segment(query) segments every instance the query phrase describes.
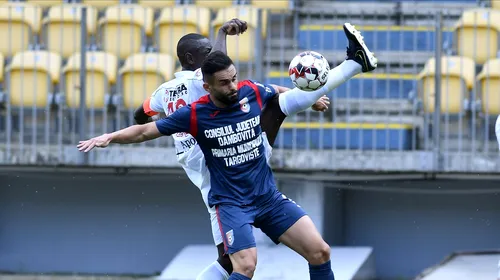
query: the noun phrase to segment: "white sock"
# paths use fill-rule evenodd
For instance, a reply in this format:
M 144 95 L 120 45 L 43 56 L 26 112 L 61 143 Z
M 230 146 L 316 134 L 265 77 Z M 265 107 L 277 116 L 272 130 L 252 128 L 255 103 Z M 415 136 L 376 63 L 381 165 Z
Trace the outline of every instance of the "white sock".
M 197 277 L 196 280 L 228 280 L 229 276 L 229 275 L 225 269 L 217 262 L 219 261 L 215 261 L 210 265 L 203 270 Z
M 497 139 L 499 146 L 499 151 L 500 149 L 500 115 L 499 115 L 496 122 L 495 129 Z
M 282 111 L 285 115 L 289 116 L 305 110 L 310 107 L 320 98 L 356 75 L 362 72 L 362 68 L 360 64 L 351 60 L 345 60 L 344 62 L 329 71 L 328 79 L 325 85 L 321 88 L 319 90 L 308 92 L 295 88 L 279 95 L 279 104 Z

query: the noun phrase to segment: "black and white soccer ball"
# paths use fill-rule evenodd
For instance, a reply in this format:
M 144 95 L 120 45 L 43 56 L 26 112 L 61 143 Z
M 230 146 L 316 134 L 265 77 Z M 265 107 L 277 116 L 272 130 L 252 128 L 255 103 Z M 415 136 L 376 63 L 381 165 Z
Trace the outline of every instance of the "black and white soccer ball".
M 327 81 L 330 68 L 328 62 L 324 56 L 314 51 L 304 51 L 295 56 L 289 66 L 289 75 L 294 85 L 298 88 L 305 91 L 313 91 L 321 88 Z

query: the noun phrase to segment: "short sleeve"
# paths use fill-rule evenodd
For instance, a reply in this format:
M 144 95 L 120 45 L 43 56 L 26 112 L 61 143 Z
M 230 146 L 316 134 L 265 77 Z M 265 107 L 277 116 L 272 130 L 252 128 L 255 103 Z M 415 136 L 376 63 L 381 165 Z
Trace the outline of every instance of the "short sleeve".
M 166 90 L 163 86 L 161 86 L 155 90 L 149 99 L 145 101 L 143 106 L 145 113 L 152 112 L 160 113 L 164 111 L 162 104 L 162 93 L 167 91 Z
M 158 129 L 161 134 L 169 136 L 175 133 L 181 132 L 185 132 L 190 133 L 191 104 L 180 108 L 172 114 L 166 118 L 161 119 L 155 122 Z
M 264 104 L 266 103 L 274 97 L 276 96 L 276 92 L 273 86 L 266 84 L 256 83 L 258 87 L 259 91 L 260 94 Z

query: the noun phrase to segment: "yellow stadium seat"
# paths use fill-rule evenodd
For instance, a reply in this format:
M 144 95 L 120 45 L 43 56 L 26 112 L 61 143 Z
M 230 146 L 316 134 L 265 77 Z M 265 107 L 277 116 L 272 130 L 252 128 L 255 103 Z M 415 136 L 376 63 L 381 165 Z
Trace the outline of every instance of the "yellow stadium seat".
M 491 7 L 495 9 L 500 9 L 500 1 L 495 0 L 491 0 Z
M 235 7 L 225 8 L 219 10 L 215 19 L 213 20 L 212 25 L 214 32 L 220 28 L 228 19 L 238 18 L 247 22 L 248 28 L 246 32 L 240 36 L 233 36 L 227 37 L 227 46 L 228 54 L 234 61 L 249 62 L 255 57 L 255 53 L 257 38 L 257 26 L 259 26 L 258 15 L 258 9 L 247 6 L 237 6 Z M 266 27 L 267 19 L 266 12 L 262 10 L 261 27 L 261 38 L 266 37 Z
M 4 79 L 4 68 L 5 60 L 4 56 L 0 53 L 0 83 L 3 83 Z
M 26 0 L 26 2 L 31 4 L 40 6 L 44 8 L 53 6 L 60 5 L 64 3 L 64 0 Z
M 150 7 L 156 9 L 160 9 L 168 6 L 172 6 L 176 5 L 175 0 L 138 0 L 138 4 L 139 4 L 146 7 Z
M 152 8 L 145 7 L 135 4 L 124 4 L 107 8 L 105 13 L 105 17 L 99 21 L 99 26 L 101 30 L 100 39 L 103 50 L 117 55 L 120 59 L 124 59 L 133 53 L 140 52 L 141 48 L 145 43 L 145 35 L 152 35 L 154 13 Z
M 462 111 L 464 99 L 468 98 L 467 94 L 473 86 L 475 74 L 475 64 L 472 58 L 456 56 L 450 56 L 441 58 L 441 112 L 446 112 L 452 114 L 458 114 Z M 419 73 L 418 78 L 420 82 L 420 86 L 419 95 L 423 102 L 425 112 L 434 112 L 435 90 L 435 58 L 431 58 L 426 64 L 423 70 Z
M 42 14 L 42 8 L 25 3 L 19 2 L 9 2 L 0 6 L 0 38 L 2 38 L 0 44 L 0 52 L 9 56 L 21 51 L 27 50 L 32 41 L 33 35 L 39 33 Z
M 182 6 L 164 8 L 161 13 L 155 24 L 156 30 L 156 39 L 159 52 L 169 54 L 176 57 L 176 47 L 179 39 L 186 34 L 191 33 L 199 33 L 206 36 L 209 36 L 210 11 L 209 9 L 186 5 Z
M 118 60 L 115 55 L 108 53 L 98 51 L 94 52 L 86 52 L 86 104 L 87 108 L 101 109 L 105 107 L 105 102 L 106 94 L 110 94 L 111 85 L 116 84 L 116 79 Z M 63 89 L 65 93 L 67 107 L 76 108 L 80 106 L 80 92 L 79 88 L 80 80 L 80 62 L 81 56 L 79 52 L 69 57 L 67 64 L 63 69 L 63 79 L 64 85 Z
M 108 7 L 115 6 L 120 4 L 120 0 L 82 0 L 81 3 L 86 5 L 90 5 L 100 10 L 106 9 Z
M 223 8 L 232 6 L 235 2 L 234 0 L 196 0 L 195 3 L 197 6 L 201 7 L 212 8 L 216 9 L 219 8 Z
M 462 15 L 461 19 L 455 24 L 456 43 L 458 54 L 462 56 L 466 56 L 472 58 L 479 64 L 483 64 L 489 59 L 496 57 L 499 45 L 498 43 L 500 27 L 500 11 L 486 8 L 478 8 L 465 11 Z
M 477 81 L 479 82 L 480 90 L 479 95 L 481 100 L 482 112 L 489 114 L 500 115 L 500 59 L 492 59 L 485 63 L 482 70 L 477 77 Z
M 173 78 L 173 73 L 175 61 L 170 55 L 155 53 L 139 53 L 131 56 L 125 61 L 124 66 L 120 69 L 119 74 L 121 79 L 120 84 L 120 90 L 123 100 L 123 104 L 125 108 L 136 108 L 142 104 L 146 98 L 150 96 L 158 87 L 161 84 Z
M 42 39 L 45 43 L 48 50 L 61 54 L 65 58 L 66 58 L 80 50 L 81 34 L 80 36 L 81 9 L 84 5 L 74 4 L 66 4 L 68 5 L 63 5 L 51 7 L 47 15 L 43 21 L 46 36 Z M 90 36 L 96 33 L 97 18 L 98 14 L 96 9 L 90 6 L 87 6 L 87 31 L 88 37 L 87 42 L 90 42 Z
M 16 54 L 13 58 L 11 63 L 6 70 L 9 75 L 8 88 L 8 92 L 12 105 L 17 107 L 22 106 L 28 106 L 45 107 L 48 103 L 48 98 L 50 93 L 54 93 L 54 89 L 59 80 L 62 58 L 57 54 L 46 51 L 26 51 Z
M 290 1 L 288 0 L 271 0 L 273 1 L 265 0 L 252 0 L 251 5 L 256 8 L 271 9 L 269 10 L 275 11 L 286 10 L 290 8 Z

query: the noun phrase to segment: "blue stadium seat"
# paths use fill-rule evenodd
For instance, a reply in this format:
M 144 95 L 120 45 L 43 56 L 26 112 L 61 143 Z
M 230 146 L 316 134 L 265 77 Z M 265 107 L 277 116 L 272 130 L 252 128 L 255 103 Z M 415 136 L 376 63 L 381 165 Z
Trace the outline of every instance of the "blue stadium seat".
M 364 74 L 356 77 L 343 84 L 333 91 L 334 98 L 352 98 L 375 99 L 408 99 L 410 91 L 411 91 L 417 87 L 416 75 L 400 74 Z M 275 72 L 271 72 L 267 79 L 267 83 L 285 86 L 293 88 L 294 87 L 287 73 Z
M 284 123 L 275 142 L 275 147 L 282 149 L 340 149 L 375 150 L 411 150 L 413 146 L 412 139 L 413 130 L 411 125 L 403 124 L 372 124 L 350 123 Z
M 365 42 L 372 50 L 377 51 L 433 51 L 435 48 L 435 33 L 433 28 L 427 27 L 393 26 L 356 26 L 363 34 Z M 326 50 L 346 50 L 347 42 L 341 25 L 303 25 L 299 27 L 298 40 L 299 49 L 310 49 L 319 51 Z M 443 33 L 443 41 L 450 45 L 453 43 L 453 31 L 446 29 Z

